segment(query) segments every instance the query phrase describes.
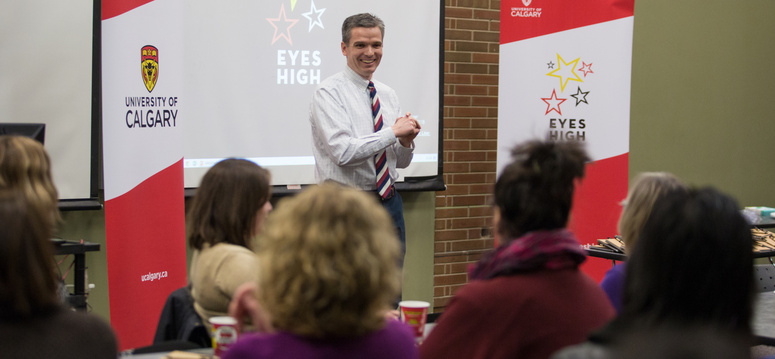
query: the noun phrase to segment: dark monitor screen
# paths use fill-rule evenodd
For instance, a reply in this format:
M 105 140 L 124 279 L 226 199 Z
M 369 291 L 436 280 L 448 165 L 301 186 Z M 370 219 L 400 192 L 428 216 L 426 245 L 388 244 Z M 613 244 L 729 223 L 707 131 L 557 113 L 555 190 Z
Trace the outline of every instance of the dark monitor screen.
M 0 135 L 16 135 L 29 137 L 34 139 L 43 144 L 45 135 L 45 124 L 41 123 L 0 123 Z

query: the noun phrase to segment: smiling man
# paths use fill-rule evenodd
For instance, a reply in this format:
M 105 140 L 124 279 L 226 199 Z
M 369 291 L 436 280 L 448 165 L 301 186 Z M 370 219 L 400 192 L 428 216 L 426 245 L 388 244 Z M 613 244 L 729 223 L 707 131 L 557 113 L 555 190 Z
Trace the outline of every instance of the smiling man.
M 405 244 L 405 231 L 401 196 L 396 191 L 393 185 L 398 178 L 397 168 L 406 168 L 413 158 L 414 140 L 420 130 L 420 125 L 409 112 L 402 113 L 396 93 L 390 87 L 372 78 L 382 59 L 385 26 L 381 19 L 371 14 L 364 13 L 347 17 L 342 26 L 341 50 L 348 62 L 344 70 L 324 80 L 315 92 L 310 109 L 310 118 L 313 140 L 313 152 L 316 161 L 315 174 L 317 182 L 334 181 L 374 193 L 393 218 L 401 243 Z

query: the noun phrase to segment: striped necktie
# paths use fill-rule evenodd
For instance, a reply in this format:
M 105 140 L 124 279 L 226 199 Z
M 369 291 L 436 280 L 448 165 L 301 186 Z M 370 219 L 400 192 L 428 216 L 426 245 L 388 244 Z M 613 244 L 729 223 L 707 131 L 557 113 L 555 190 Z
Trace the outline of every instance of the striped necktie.
M 377 191 L 381 198 L 385 199 L 390 195 L 391 189 L 391 182 L 386 159 L 386 150 L 383 150 L 375 155 L 375 160 Z M 381 108 L 379 100 L 373 82 L 370 81 L 368 87 L 369 92 L 372 104 L 372 113 L 374 121 L 374 131 L 376 132 L 382 129 L 383 123 Z

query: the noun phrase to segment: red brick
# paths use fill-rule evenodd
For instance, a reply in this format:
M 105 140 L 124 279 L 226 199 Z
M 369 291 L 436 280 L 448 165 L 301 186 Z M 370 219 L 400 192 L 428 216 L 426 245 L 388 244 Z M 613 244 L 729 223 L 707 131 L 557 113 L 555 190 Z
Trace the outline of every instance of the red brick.
M 485 96 L 488 94 L 489 90 L 488 86 L 472 85 L 455 85 L 455 95 L 474 95 Z
M 499 80 L 498 76 L 478 74 L 479 75 L 470 75 L 470 83 L 474 84 L 497 85 L 499 84 Z
M 471 59 L 472 61 L 478 63 L 498 63 L 499 61 L 499 54 L 481 53 L 473 53 Z
M 466 151 L 470 150 L 471 146 L 471 141 L 465 140 L 455 140 L 450 139 L 443 141 L 444 151 Z M 445 126 L 446 128 L 446 121 Z
M 498 104 L 498 99 L 497 97 L 487 96 L 473 96 L 471 99 L 471 105 L 480 107 L 493 106 L 497 106 Z
M 482 217 L 476 217 L 472 218 L 465 218 L 451 219 L 450 221 L 451 223 L 450 228 L 454 229 L 471 228 L 480 228 L 486 225 L 486 220 Z
M 447 173 L 465 173 L 470 172 L 470 164 L 468 163 L 456 162 L 446 162 L 443 164 L 444 172 Z
M 444 74 L 444 82 L 448 84 L 468 84 L 472 83 L 472 76 L 465 74 Z M 476 75 L 483 77 L 489 75 Z M 445 103 L 446 105 L 446 100 Z
M 469 146 L 471 150 L 497 150 L 497 142 L 489 140 L 483 140 L 481 141 L 469 141 Z M 495 172 L 496 167 L 494 166 L 488 170 Z M 482 120 L 477 120 L 478 122 Z
M 473 55 L 472 53 L 464 52 L 446 52 L 445 55 L 445 61 L 448 62 L 457 62 L 468 63 L 472 62 Z
M 445 7 L 445 18 L 462 18 L 469 19 L 473 17 L 473 9 L 467 8 L 463 8 Z
M 448 128 L 471 128 L 471 120 L 466 118 L 445 118 L 443 124 L 445 129 Z
M 488 136 L 487 129 L 454 129 L 454 139 L 486 139 Z
M 453 184 L 464 184 L 481 183 L 486 180 L 486 174 L 478 173 L 469 173 L 465 174 L 457 174 L 453 175 Z
M 461 241 L 451 242 L 451 251 L 465 251 L 485 249 L 484 242 L 481 240 L 467 240 L 465 241 Z
M 455 162 L 456 161 L 487 161 L 487 152 L 453 152 Z
M 460 40 L 467 41 L 465 40 L 471 41 L 473 38 L 473 32 L 471 31 L 463 30 L 445 29 L 445 39 L 450 40 Z
M 500 20 L 500 11 L 486 10 L 474 10 L 473 13 L 473 18 L 480 19 Z M 496 38 L 495 42 L 496 41 L 500 41 Z
M 445 106 L 467 106 L 471 105 L 472 101 L 471 96 L 461 96 L 449 95 L 445 95 L 443 99 Z
M 485 20 L 476 20 L 461 19 L 457 20 L 455 25 L 454 28 L 458 29 L 487 31 L 490 30 L 490 26 L 489 21 Z
M 467 279 L 467 274 L 453 274 L 451 275 L 438 275 L 434 277 L 434 285 L 446 285 L 466 283 Z
M 467 195 L 469 191 L 469 185 L 467 184 L 460 185 L 456 184 L 451 180 L 447 182 L 447 189 L 445 192 L 446 195 L 452 197 L 452 196 L 461 195 Z M 451 175 L 450 178 L 452 177 Z
M 453 240 L 468 239 L 468 231 L 464 230 L 446 230 L 442 231 L 435 231 L 435 241 L 444 241 Z
M 469 107 L 462 107 L 460 108 L 456 108 L 454 109 L 456 117 L 487 117 L 487 109 L 482 107 L 475 107 L 477 108 Z
M 468 208 L 462 207 L 455 208 L 436 208 L 435 213 L 436 218 L 451 218 L 464 217 L 468 216 L 469 211 Z
M 467 196 L 460 196 L 452 197 L 452 205 L 455 206 L 483 205 L 487 204 L 487 200 L 486 196 L 478 195 L 471 195 Z M 468 238 L 468 235 L 466 234 L 463 238 Z
M 493 210 L 492 206 L 486 205 L 487 206 L 469 207 L 468 206 L 469 215 L 473 217 L 489 217 L 493 215 Z

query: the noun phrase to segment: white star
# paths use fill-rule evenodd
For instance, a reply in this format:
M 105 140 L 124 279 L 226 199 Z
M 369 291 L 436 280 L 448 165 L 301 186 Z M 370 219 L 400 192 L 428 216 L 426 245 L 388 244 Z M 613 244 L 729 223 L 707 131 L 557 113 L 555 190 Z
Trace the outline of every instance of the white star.
M 308 32 L 311 32 L 315 25 L 319 25 L 324 30 L 324 26 L 322 22 L 321 17 L 323 13 L 326 9 L 324 8 L 319 10 L 315 7 L 314 0 L 311 3 L 311 7 L 310 11 L 302 14 L 302 16 L 306 18 L 310 21 L 309 26 Z M 313 20 L 311 15 L 316 14 L 316 18 Z

